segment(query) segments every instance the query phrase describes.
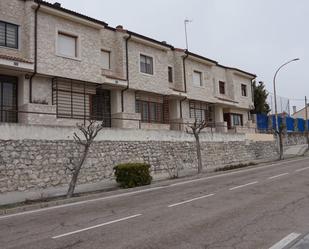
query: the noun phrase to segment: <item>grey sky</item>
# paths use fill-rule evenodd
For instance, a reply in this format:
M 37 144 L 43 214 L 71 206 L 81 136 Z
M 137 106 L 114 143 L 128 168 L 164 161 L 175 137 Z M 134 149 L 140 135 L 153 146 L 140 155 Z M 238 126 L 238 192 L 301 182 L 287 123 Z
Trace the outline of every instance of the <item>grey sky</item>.
M 288 60 L 298 57 L 302 60 L 289 65 L 283 69 L 278 77 L 278 94 L 293 99 L 303 99 L 305 95 L 309 95 L 309 84 L 308 63 L 309 53 L 307 48 L 309 44 L 309 34 L 307 29 L 309 21 L 309 1 L 305 0 L 192 0 L 126 0 L 58 0 L 65 7 L 104 21 L 113 26 L 121 24 L 126 28 L 161 41 L 165 40 L 176 47 L 185 48 L 184 29 L 183 20 L 187 17 L 194 20 L 188 27 L 189 41 L 189 50 L 215 60 L 224 65 L 235 67 L 257 74 L 258 79 L 265 82 L 268 90 L 272 92 L 272 79 L 274 72 L 279 65 Z M 304 103 L 295 101 L 291 104 L 297 104 L 300 108 Z

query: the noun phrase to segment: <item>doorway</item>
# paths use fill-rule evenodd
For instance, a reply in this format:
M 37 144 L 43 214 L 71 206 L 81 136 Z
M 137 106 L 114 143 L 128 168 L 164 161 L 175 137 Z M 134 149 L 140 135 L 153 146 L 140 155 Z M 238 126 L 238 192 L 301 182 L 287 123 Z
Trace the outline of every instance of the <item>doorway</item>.
M 13 77 L 0 75 L 0 122 L 5 122 L 16 123 L 18 122 L 17 103 L 17 85 L 18 81 L 16 77 Z

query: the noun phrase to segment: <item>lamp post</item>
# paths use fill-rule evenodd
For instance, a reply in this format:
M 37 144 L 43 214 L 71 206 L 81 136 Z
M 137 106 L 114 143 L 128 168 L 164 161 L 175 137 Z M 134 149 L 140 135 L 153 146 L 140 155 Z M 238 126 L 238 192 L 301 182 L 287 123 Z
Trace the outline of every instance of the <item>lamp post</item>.
M 299 58 L 295 58 L 295 59 L 290 60 L 286 62 L 279 67 L 275 73 L 273 80 L 274 94 L 275 113 L 276 129 L 277 141 L 279 149 L 280 156 L 279 159 L 282 160 L 283 158 L 282 137 L 281 132 L 283 132 L 279 130 L 279 123 L 278 116 L 277 105 L 276 88 L 276 79 L 277 75 L 282 68 L 288 64 L 299 60 Z

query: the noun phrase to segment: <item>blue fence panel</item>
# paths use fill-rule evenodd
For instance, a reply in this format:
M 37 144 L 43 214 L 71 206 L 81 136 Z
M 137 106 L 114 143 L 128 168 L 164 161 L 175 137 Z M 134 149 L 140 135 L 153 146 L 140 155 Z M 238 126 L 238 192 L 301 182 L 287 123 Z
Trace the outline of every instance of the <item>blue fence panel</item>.
M 268 128 L 268 116 L 264 114 L 257 114 L 257 128 L 260 130 L 267 130 Z
M 298 131 L 300 132 L 304 132 L 305 130 L 305 123 L 304 119 L 299 118 L 297 119 L 296 119 L 298 124 L 297 128 L 298 126 Z
M 294 120 L 294 119 L 290 117 L 286 117 L 286 127 L 288 132 L 292 132 L 295 131 Z

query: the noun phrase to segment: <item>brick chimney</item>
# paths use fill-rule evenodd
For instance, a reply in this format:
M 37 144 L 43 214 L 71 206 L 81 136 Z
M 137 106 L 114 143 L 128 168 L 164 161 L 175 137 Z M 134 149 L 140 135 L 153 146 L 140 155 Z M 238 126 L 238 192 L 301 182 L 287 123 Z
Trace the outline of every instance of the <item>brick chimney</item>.
M 56 7 L 60 8 L 61 7 L 61 3 L 57 2 L 56 1 L 53 5 Z
M 123 30 L 123 26 L 121 25 L 117 25 L 116 28 L 117 31 L 122 31 Z

